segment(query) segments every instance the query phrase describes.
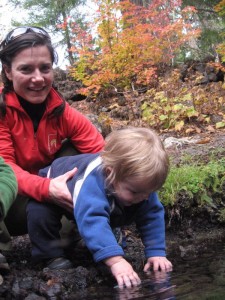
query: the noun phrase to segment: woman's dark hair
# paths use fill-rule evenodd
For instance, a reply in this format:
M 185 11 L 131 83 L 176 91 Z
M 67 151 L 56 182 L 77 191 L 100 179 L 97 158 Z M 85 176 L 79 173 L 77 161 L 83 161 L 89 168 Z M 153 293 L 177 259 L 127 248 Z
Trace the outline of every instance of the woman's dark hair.
M 51 42 L 50 38 L 45 35 L 34 32 L 31 29 L 30 31 L 19 36 L 13 39 L 7 43 L 3 40 L 0 46 L 0 59 L 2 66 L 1 76 L 2 76 L 3 89 L 0 95 L 0 117 L 5 116 L 6 110 L 5 99 L 5 95 L 13 90 L 13 84 L 7 77 L 3 65 L 5 65 L 11 69 L 11 64 L 14 57 L 21 51 L 25 49 L 34 47 L 39 46 L 46 46 L 48 49 L 51 57 L 52 63 L 57 63 L 58 59 L 57 53 L 55 51 Z M 60 110 L 57 108 L 57 115 L 60 114 Z M 63 111 L 65 104 L 64 102 L 61 112 Z

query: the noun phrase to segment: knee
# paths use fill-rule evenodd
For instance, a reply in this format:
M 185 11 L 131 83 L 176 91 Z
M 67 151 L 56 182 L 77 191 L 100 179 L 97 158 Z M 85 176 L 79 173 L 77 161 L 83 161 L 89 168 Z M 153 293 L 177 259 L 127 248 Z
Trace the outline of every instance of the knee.
M 59 206 L 58 208 L 56 205 L 51 205 L 53 204 L 39 202 L 34 200 L 30 200 L 27 205 L 26 211 L 28 224 L 35 226 L 34 224 L 40 224 L 38 225 L 45 224 L 57 224 L 60 220 L 62 216 L 62 211 Z
M 34 200 L 30 200 L 27 205 L 26 209 L 27 217 L 28 219 L 37 220 L 41 218 L 42 219 L 47 219 L 47 218 L 49 214 L 49 210 L 47 206 L 43 203 L 38 202 Z

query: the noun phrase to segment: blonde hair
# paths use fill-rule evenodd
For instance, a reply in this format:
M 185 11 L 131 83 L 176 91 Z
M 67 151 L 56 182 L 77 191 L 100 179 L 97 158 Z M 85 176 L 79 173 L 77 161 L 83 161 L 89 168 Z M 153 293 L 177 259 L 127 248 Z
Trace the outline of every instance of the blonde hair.
M 168 174 L 169 168 L 169 160 L 160 137 L 152 130 L 148 128 L 140 128 L 128 127 L 111 132 L 106 138 L 106 144 L 101 155 L 103 162 L 103 168 L 106 175 L 107 185 L 111 185 L 112 183 L 124 181 L 128 178 L 134 178 L 137 180 L 142 180 L 149 183 L 150 187 L 154 191 L 158 190 L 164 183 Z M 106 171 L 110 169 L 110 173 Z

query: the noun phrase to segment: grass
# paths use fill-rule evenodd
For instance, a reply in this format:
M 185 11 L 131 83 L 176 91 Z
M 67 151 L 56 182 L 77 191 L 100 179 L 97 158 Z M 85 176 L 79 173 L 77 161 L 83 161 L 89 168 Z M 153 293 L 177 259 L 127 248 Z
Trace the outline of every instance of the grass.
M 192 164 L 185 163 L 179 166 L 171 167 L 171 169 L 167 179 L 163 187 L 159 192 L 160 198 L 165 206 L 169 205 L 172 206 L 179 200 L 179 195 L 184 192 L 190 199 L 190 201 L 195 201 L 199 205 L 205 205 L 203 204 L 213 205 L 213 197 L 215 194 L 220 195 L 224 194 L 225 184 L 225 158 L 217 160 L 213 159 L 207 163 L 201 164 L 196 162 Z M 225 218 L 225 211 L 224 216 Z

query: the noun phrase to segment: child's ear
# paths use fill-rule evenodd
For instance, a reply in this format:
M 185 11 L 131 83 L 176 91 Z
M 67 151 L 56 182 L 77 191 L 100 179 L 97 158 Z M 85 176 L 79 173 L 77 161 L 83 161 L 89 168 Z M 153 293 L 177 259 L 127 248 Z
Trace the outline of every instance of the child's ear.
M 106 170 L 106 176 L 109 176 L 112 171 L 112 167 L 107 167 Z

